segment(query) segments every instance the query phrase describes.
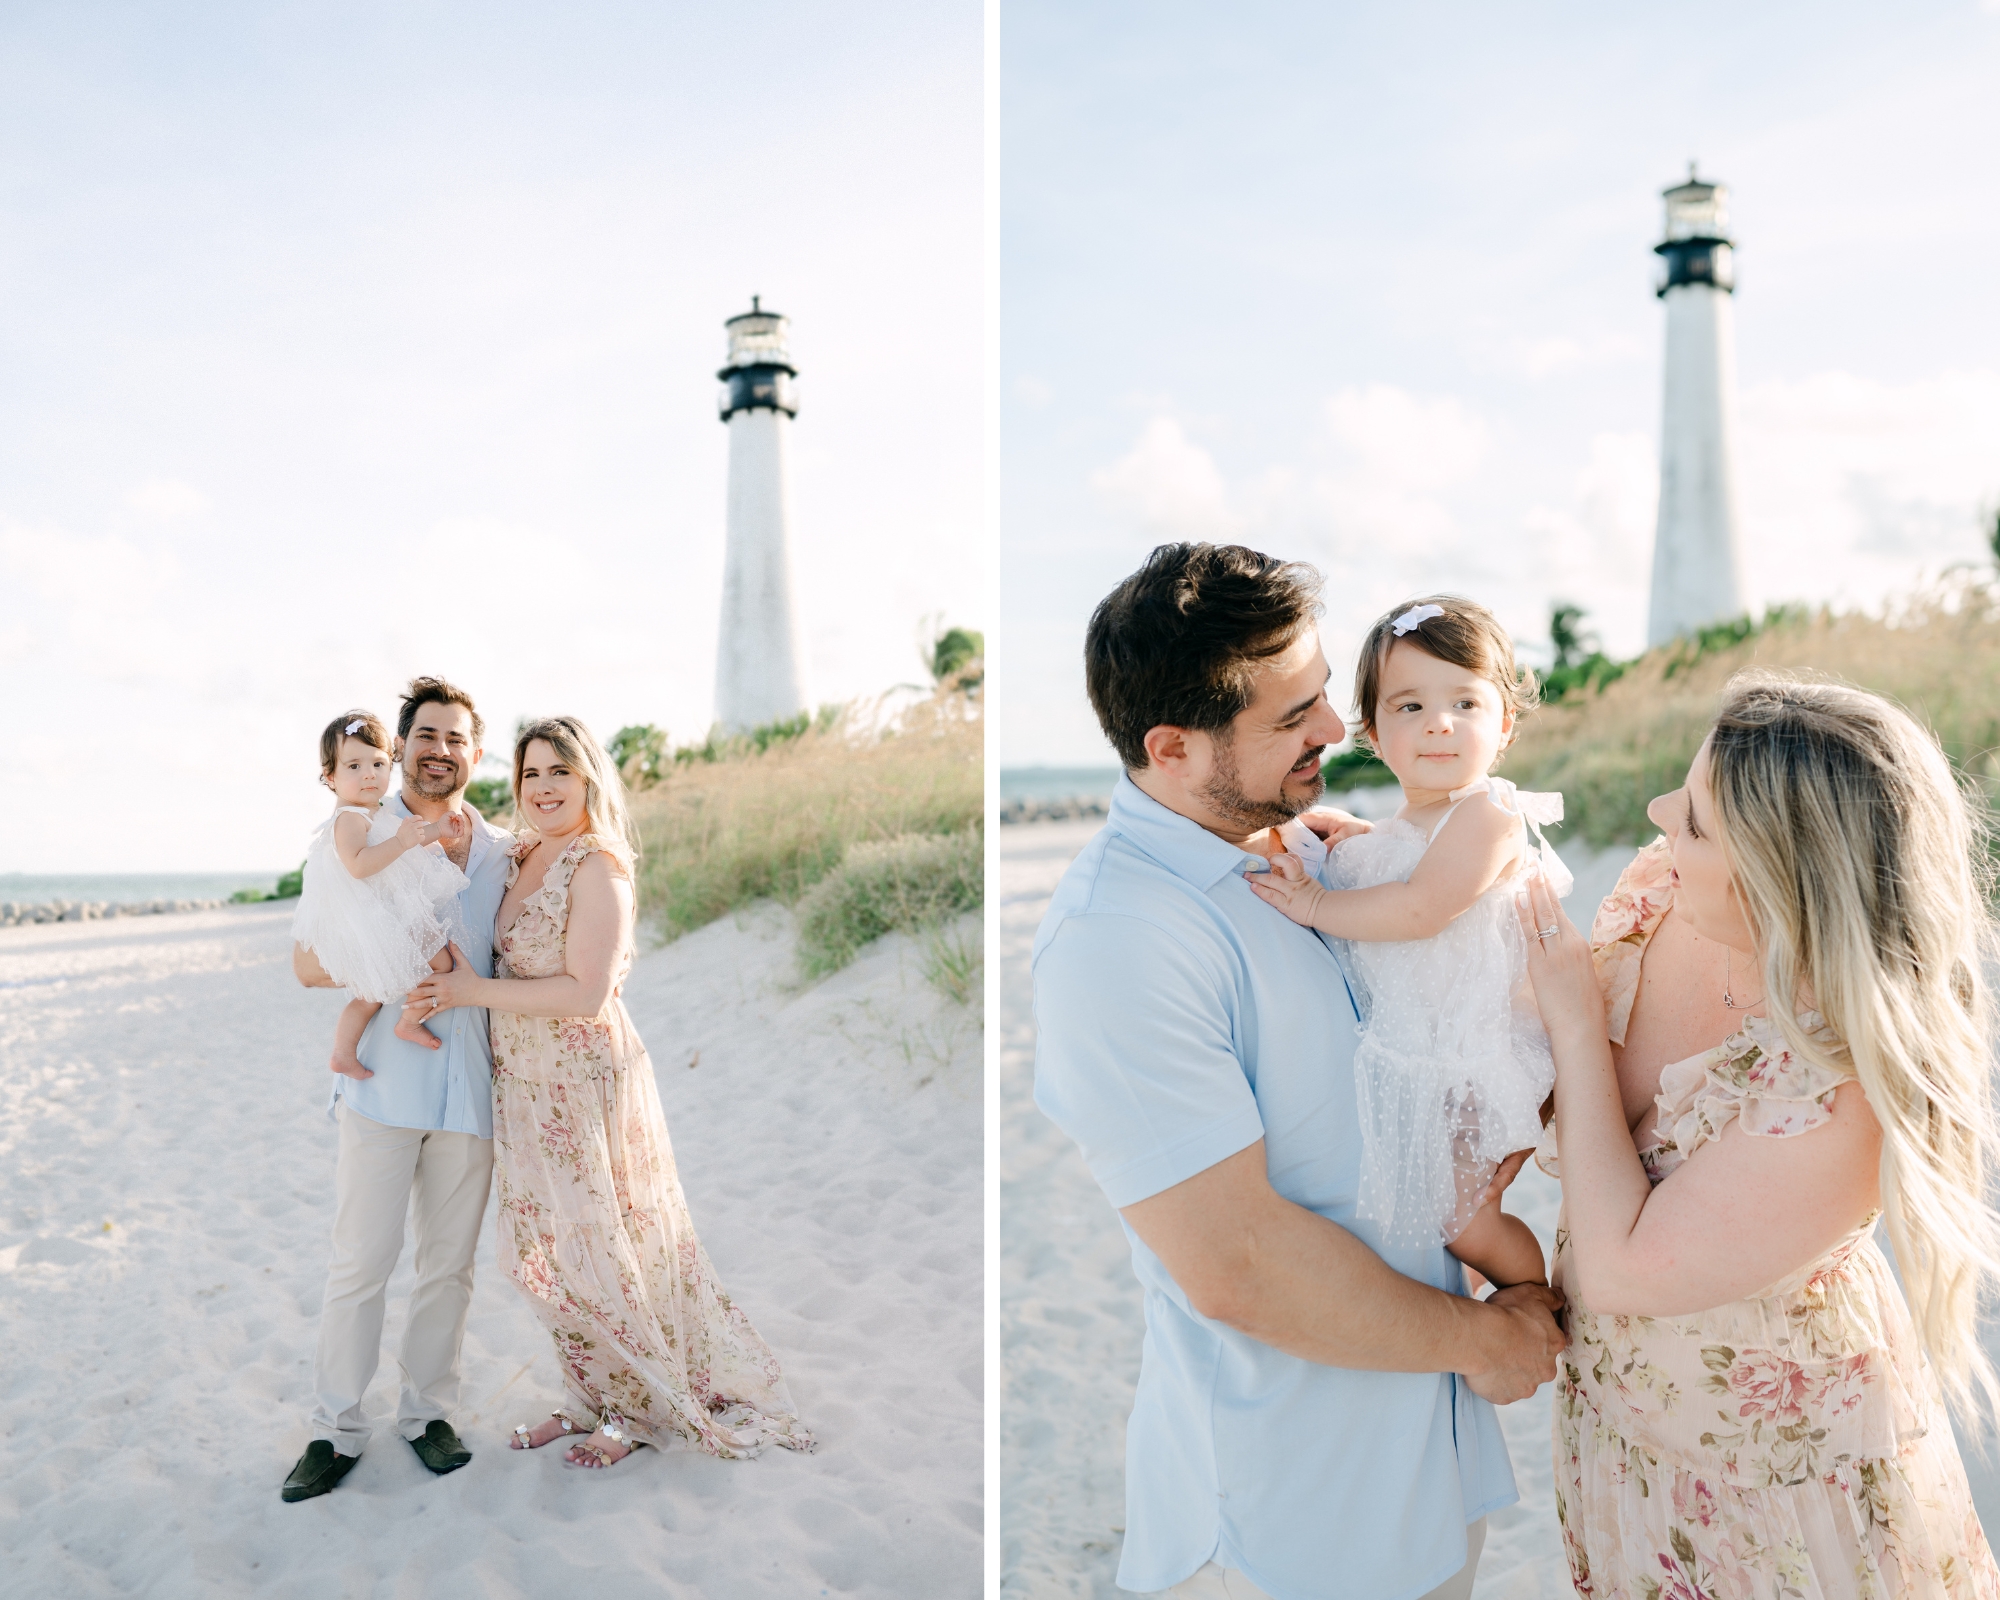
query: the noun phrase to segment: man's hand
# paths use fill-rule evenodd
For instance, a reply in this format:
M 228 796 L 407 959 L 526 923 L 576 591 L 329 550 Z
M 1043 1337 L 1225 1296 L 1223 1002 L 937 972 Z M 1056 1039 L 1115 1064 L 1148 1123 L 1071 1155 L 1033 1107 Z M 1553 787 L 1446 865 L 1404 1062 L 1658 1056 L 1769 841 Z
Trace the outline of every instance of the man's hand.
M 1564 1303 L 1560 1292 L 1541 1284 L 1522 1284 L 1499 1290 L 1484 1303 L 1485 1310 L 1499 1314 L 1486 1319 L 1487 1359 L 1480 1370 L 1461 1373 L 1474 1393 L 1494 1404 L 1506 1404 L 1529 1397 L 1544 1383 L 1555 1378 L 1557 1357 L 1569 1341 L 1555 1318 Z
M 1302 814 L 1296 819 L 1322 840 L 1330 849 L 1351 837 L 1372 831 L 1373 823 L 1334 807 L 1313 807 Z

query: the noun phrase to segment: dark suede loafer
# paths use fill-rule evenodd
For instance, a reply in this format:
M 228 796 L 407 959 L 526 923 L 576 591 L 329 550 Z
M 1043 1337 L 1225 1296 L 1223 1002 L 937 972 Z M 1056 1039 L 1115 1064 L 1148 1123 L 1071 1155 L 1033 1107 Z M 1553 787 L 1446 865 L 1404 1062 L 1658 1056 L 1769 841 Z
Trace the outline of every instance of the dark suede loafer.
M 472 1458 L 471 1452 L 465 1448 L 450 1424 L 441 1418 L 428 1423 L 423 1434 L 409 1441 L 413 1449 L 425 1466 L 435 1474 L 441 1475 L 454 1471 L 468 1463 Z
M 296 1502 L 328 1493 L 339 1483 L 359 1459 L 358 1455 L 352 1457 L 339 1455 L 329 1440 L 315 1440 L 310 1444 L 284 1483 L 281 1493 L 284 1502 Z

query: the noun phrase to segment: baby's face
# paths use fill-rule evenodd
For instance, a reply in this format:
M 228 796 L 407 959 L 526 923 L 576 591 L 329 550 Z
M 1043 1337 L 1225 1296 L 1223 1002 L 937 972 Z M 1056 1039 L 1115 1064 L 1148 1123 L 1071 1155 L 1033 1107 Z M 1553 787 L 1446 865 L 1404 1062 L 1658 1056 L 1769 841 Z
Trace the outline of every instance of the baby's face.
M 389 754 L 356 737 L 343 737 L 330 782 L 339 803 L 373 808 L 380 804 L 387 794 L 392 764 Z
M 1405 641 L 1397 641 L 1390 649 L 1380 677 L 1382 689 L 1376 709 L 1374 741 L 1379 753 L 1406 790 L 1449 791 L 1473 783 L 1488 773 L 1507 744 L 1513 725 L 1494 682 L 1469 669 L 1451 664 Z

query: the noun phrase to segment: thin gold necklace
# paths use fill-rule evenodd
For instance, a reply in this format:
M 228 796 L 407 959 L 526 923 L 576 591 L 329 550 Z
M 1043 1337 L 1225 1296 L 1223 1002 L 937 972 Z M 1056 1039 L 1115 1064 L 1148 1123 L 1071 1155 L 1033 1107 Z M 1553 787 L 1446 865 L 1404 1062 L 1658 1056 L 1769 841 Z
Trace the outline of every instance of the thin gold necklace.
M 1755 1002 L 1750 1002 L 1748 1006 L 1740 1006 L 1731 993 L 1733 970 L 1733 947 L 1725 945 L 1725 985 L 1723 999 L 1726 1007 L 1733 1010 L 1741 1008 L 1746 1010 L 1762 1003 L 1762 998 Z

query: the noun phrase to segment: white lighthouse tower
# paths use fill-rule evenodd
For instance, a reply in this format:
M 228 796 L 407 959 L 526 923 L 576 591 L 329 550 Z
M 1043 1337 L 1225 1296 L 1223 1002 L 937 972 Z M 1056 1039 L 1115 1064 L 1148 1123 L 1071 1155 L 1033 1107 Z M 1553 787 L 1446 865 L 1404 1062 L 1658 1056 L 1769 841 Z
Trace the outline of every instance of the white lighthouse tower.
M 1731 240 L 1727 236 L 1726 187 L 1698 179 L 1691 163 L 1688 181 L 1664 191 L 1667 236 L 1656 248 L 1665 266 L 1656 292 L 1666 305 L 1667 326 L 1659 501 L 1647 633 L 1649 648 L 1708 624 L 1741 616 L 1750 608 L 1742 570 L 1734 478 L 1735 363 L 1732 303 L 1734 282 Z
M 754 295 L 751 310 L 726 320 L 730 352 L 721 372 L 720 414 L 729 431 L 726 561 L 717 658 L 716 720 L 728 733 L 794 717 L 806 707 L 790 562 L 787 432 L 796 409 L 793 368 L 786 347 L 787 318 L 764 310 Z

